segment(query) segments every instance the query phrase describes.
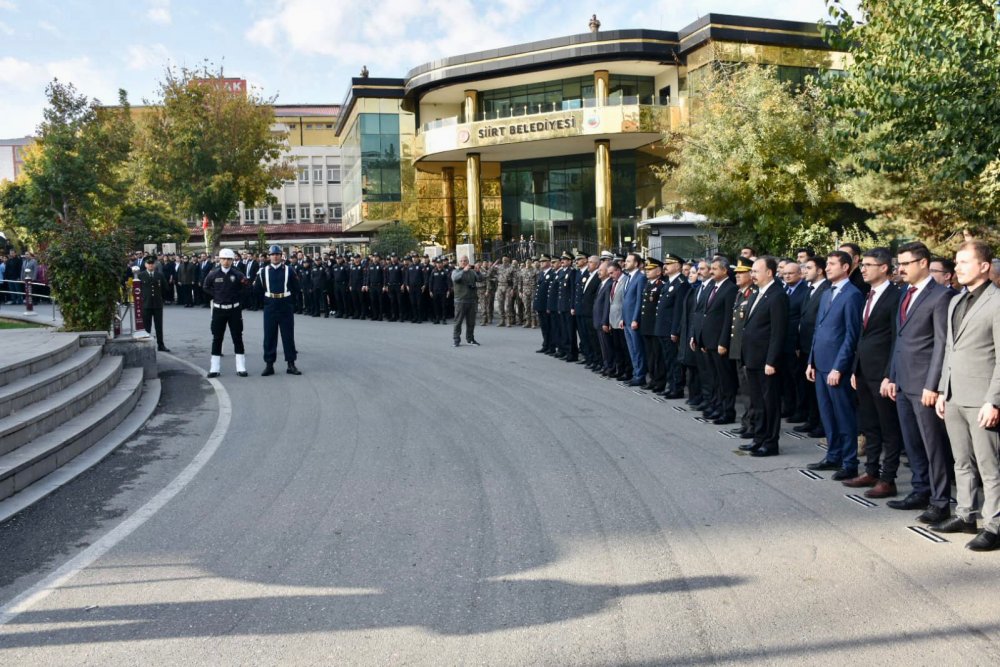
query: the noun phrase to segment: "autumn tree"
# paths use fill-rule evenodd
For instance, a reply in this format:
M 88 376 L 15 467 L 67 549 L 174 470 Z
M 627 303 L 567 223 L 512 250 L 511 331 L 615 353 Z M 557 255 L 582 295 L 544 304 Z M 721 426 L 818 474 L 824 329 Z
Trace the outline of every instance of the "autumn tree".
M 149 184 L 168 199 L 179 213 L 199 219 L 207 216 L 213 254 L 217 252 L 225 224 L 235 216 L 241 201 L 250 205 L 276 202 L 269 191 L 291 176 L 291 170 L 282 158 L 286 137 L 273 131 L 273 99 L 265 99 L 254 91 L 232 92 L 222 85 L 222 71 L 168 70 L 160 86 L 159 96 L 142 122 L 137 149 Z
M 778 80 L 775 70 L 760 66 L 719 66 L 709 73 L 692 105 L 691 124 L 666 139 L 676 150 L 669 166 L 661 172 L 669 188 L 676 193 L 683 208 L 706 215 L 718 232 L 723 248 L 747 244 L 776 251 L 786 247 L 797 230 L 814 225 L 825 226 L 833 216 L 837 201 L 833 193 L 833 158 L 836 150 L 820 90 L 810 82 L 797 91 Z

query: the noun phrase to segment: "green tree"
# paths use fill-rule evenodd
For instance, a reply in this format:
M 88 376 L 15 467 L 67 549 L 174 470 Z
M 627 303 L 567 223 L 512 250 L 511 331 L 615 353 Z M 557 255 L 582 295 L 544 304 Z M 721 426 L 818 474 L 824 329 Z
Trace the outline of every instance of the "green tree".
M 829 41 L 849 51 L 854 59 L 845 78 L 832 89 L 833 108 L 838 111 L 838 124 L 851 146 L 841 161 L 845 194 L 861 207 L 877 214 L 881 223 L 939 244 L 967 229 L 977 234 L 989 231 L 998 221 L 997 213 L 979 205 L 985 167 L 1000 154 L 1000 42 L 1000 27 L 995 0 L 859 0 L 860 15 L 854 18 L 841 0 L 826 0 L 833 24 L 824 28 Z
M 392 253 L 402 254 L 417 250 L 418 240 L 411 227 L 405 223 L 394 222 L 380 228 L 376 233 L 371 245 L 371 251 L 379 253 L 383 256 Z
M 165 202 L 153 199 L 144 199 L 127 202 L 121 209 L 119 223 L 122 229 L 130 234 L 135 244 L 172 242 L 180 245 L 186 242 L 190 234 L 189 229 L 182 219 L 173 213 L 169 205 Z
M 292 171 L 282 158 L 285 142 L 284 134 L 273 132 L 273 99 L 265 99 L 253 91 L 242 94 L 232 93 L 219 83 L 223 72 L 199 71 L 184 69 L 168 70 L 159 90 L 160 98 L 143 122 L 137 145 L 149 184 L 168 199 L 183 214 L 200 219 L 206 215 L 210 223 L 209 237 L 213 254 L 218 251 L 224 226 L 236 214 L 240 200 L 250 205 L 277 201 L 268 191 L 292 176 Z
M 676 148 L 670 164 L 661 174 L 683 208 L 706 215 L 718 232 L 723 248 L 748 243 L 756 247 L 776 251 L 786 247 L 794 231 L 800 227 L 827 223 L 834 214 L 836 199 L 832 194 L 834 171 L 832 166 L 835 147 L 831 140 L 831 127 L 823 107 L 824 98 L 818 87 L 809 82 L 796 92 L 778 80 L 773 70 L 759 66 L 721 67 L 708 74 L 696 100 L 692 101 L 692 122 L 679 133 L 667 136 L 667 142 Z

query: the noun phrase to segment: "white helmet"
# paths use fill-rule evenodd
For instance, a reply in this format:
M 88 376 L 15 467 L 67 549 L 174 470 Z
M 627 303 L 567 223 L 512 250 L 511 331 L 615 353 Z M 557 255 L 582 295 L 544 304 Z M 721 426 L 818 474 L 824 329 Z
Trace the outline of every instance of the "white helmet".
M 236 258 L 235 252 L 231 249 L 225 248 L 220 251 L 219 255 L 220 259 L 225 258 L 232 259 Z

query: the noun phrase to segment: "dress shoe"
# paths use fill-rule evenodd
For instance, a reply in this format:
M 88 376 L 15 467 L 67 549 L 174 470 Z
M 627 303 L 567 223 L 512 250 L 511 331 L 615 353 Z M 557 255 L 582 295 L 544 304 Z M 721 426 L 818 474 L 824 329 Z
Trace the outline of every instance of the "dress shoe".
M 779 450 L 775 448 L 773 449 L 764 448 L 760 448 L 750 452 L 750 456 L 755 457 L 768 457 L 775 456 L 779 455 Z
M 628 382 L 628 386 L 635 387 L 641 387 L 644 385 L 644 381 L 640 379 L 632 379 L 632 380 Z
M 950 517 L 950 507 L 946 506 L 942 507 L 931 505 L 915 518 L 922 523 L 929 524 L 935 524 L 943 522 Z
M 874 487 L 878 483 L 879 479 L 867 473 L 862 475 L 842 482 L 845 487 L 854 488 Z
M 288 362 L 287 367 L 287 374 L 294 375 L 301 375 L 302 373 L 296 367 L 294 362 Z
M 738 436 L 743 439 L 750 439 L 754 437 L 754 433 L 753 430 L 748 430 L 744 432 Z
M 734 416 L 730 417 L 731 416 L 721 415 L 712 421 L 713 425 L 726 425 L 734 423 L 736 421 Z
M 942 521 L 934 524 L 930 526 L 931 530 L 941 533 L 964 533 L 976 535 L 978 531 L 976 520 L 967 521 L 957 516 L 952 516 Z
M 839 464 L 825 459 L 815 463 L 807 464 L 807 469 L 815 471 L 840 471 L 841 465 Z
M 684 397 L 683 391 L 676 391 L 672 392 L 665 393 L 665 398 L 672 400 L 680 399 Z
M 265 370 L 260 374 L 263 376 L 269 376 L 274 375 L 274 370 L 273 363 L 266 363 Z
M 808 432 L 816 429 L 818 425 L 812 424 L 807 421 L 807 422 L 794 426 L 792 429 L 794 432 L 803 433 L 808 433 Z
M 794 414 L 786 419 L 787 422 L 793 424 L 798 424 L 807 422 L 808 417 L 804 415 L 798 414 Z
M 927 508 L 929 504 L 929 497 L 921 494 L 911 493 L 901 500 L 894 500 L 886 503 L 889 508 L 900 510 L 923 510 Z
M 475 346 L 480 346 L 480 343 L 473 338 L 474 339 L 471 339 L 467 340 L 467 344 Z
M 461 345 L 460 340 L 457 340 L 457 339 L 453 341 L 453 345 L 454 347 L 458 347 Z
M 544 347 L 540 349 L 535 351 L 537 353 L 548 353 L 548 350 Z
M 893 497 L 897 495 L 897 489 L 894 482 L 888 482 L 879 480 L 875 486 L 864 493 L 866 497 L 874 499 Z
M 172 351 L 164 346 L 158 346 L 157 350 L 161 352 L 168 353 Z
M 750 452 L 755 451 L 761 447 L 754 443 L 744 443 L 746 444 L 739 445 L 738 449 L 742 451 Z
M 246 371 L 238 371 L 237 374 L 237 376 L 242 377 L 248 377 L 248 372 Z
M 629 375 L 623 373 L 615 376 L 616 380 L 624 382 L 628 380 L 629 379 Z
M 558 352 L 553 355 L 557 359 L 565 359 L 566 357 L 565 353 L 559 352 Z
M 844 481 L 854 479 L 857 477 L 857 469 L 841 469 L 834 473 L 830 478 L 836 481 Z
M 220 376 L 220 372 L 209 372 L 207 375 L 208 378 L 215 378 Z
M 820 439 L 825 437 L 825 432 L 822 428 L 818 428 L 808 432 L 807 435 L 808 437 L 816 439 Z
M 1000 545 L 1000 536 L 996 533 L 984 529 L 974 538 L 966 544 L 966 548 L 973 551 L 989 551 L 997 549 Z

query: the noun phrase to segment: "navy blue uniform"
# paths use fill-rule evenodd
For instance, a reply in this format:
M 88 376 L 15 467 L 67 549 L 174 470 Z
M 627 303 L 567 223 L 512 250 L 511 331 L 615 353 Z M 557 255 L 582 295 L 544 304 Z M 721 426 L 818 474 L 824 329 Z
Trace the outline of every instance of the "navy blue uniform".
M 404 282 L 404 267 L 397 261 L 393 261 L 384 269 L 385 283 L 388 291 L 388 295 L 390 311 L 390 321 L 397 321 L 403 319 L 403 313 L 405 312 L 404 295 L 402 290 L 402 286 Z
M 405 278 L 406 291 L 409 297 L 410 317 L 412 323 L 418 323 L 423 322 L 421 310 L 421 300 L 425 282 L 425 277 L 424 272 L 420 264 L 413 263 L 406 269 Z
M 292 363 L 298 358 L 294 340 L 294 300 L 299 291 L 298 277 L 292 267 L 283 265 L 275 266 L 270 264 L 261 269 L 254 284 L 256 292 L 263 295 L 264 309 L 263 319 L 264 327 L 264 339 L 263 343 L 265 363 L 272 364 L 276 361 L 277 347 L 277 337 L 280 330 L 285 361 Z

